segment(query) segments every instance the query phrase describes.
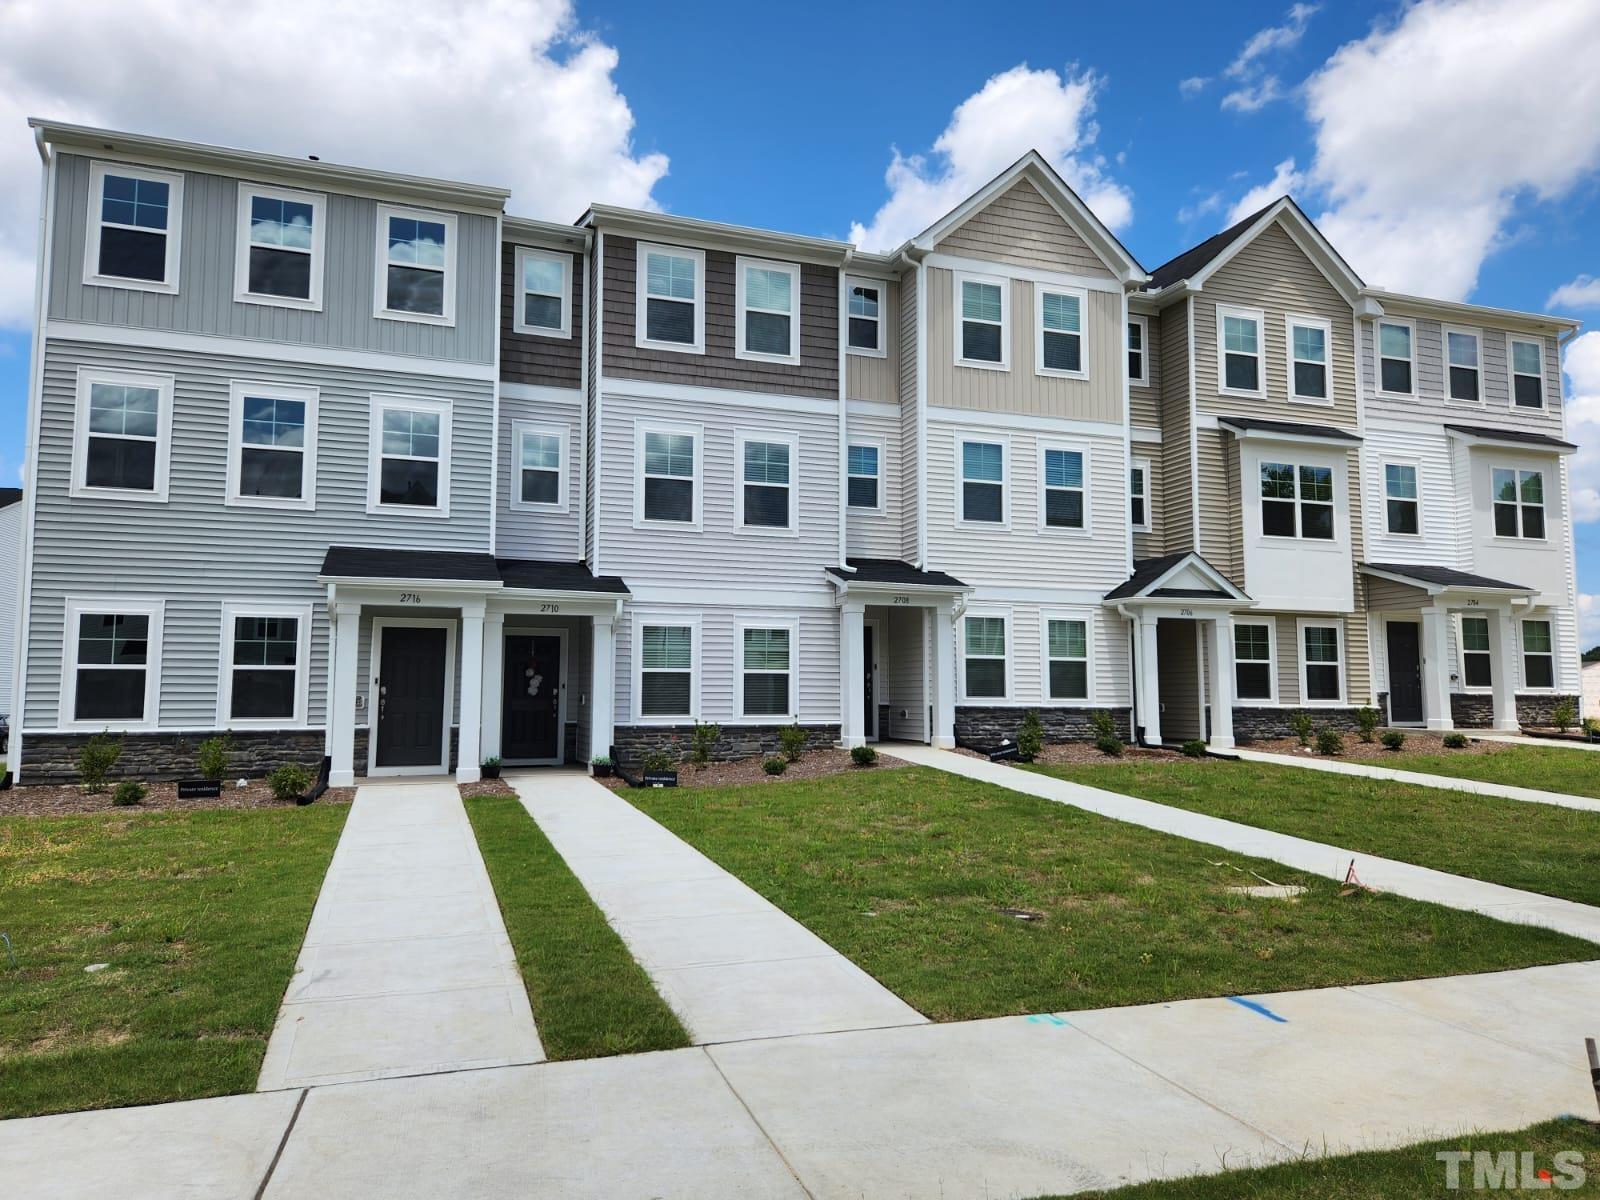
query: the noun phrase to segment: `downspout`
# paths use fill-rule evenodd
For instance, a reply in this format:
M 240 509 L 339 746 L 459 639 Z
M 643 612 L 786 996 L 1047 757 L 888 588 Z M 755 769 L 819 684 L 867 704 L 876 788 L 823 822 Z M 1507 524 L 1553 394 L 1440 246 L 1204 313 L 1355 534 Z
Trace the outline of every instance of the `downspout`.
M 590 267 L 590 238 L 586 233 L 582 258 L 583 295 L 581 315 L 582 331 L 580 342 L 580 392 L 582 399 L 580 418 L 579 445 L 580 452 L 577 557 L 580 561 L 587 558 L 588 520 L 588 456 L 589 452 L 588 415 L 589 351 L 592 333 L 589 309 L 592 302 Z
M 503 234 L 504 210 L 503 206 L 495 215 L 495 235 L 494 252 L 496 265 L 494 295 L 494 322 L 492 368 L 492 405 L 490 479 L 490 504 L 488 530 L 488 552 L 492 558 L 497 554 L 497 532 L 500 495 L 498 490 L 499 468 L 502 335 L 501 322 L 503 314 L 502 283 L 501 277 L 504 272 L 504 245 Z
M 601 330 L 594 343 L 595 359 L 594 378 L 590 381 L 595 391 L 594 401 L 593 492 L 594 514 L 592 535 L 593 551 L 590 569 L 597 578 L 601 573 L 601 532 L 602 524 L 600 506 L 603 493 L 600 458 L 604 447 L 603 439 L 602 408 L 604 374 L 603 370 L 604 230 L 595 230 L 595 263 L 593 275 L 593 303 L 594 323 L 600 325 Z
M 849 570 L 847 562 L 848 456 L 848 430 L 847 421 L 848 389 L 847 371 L 848 323 L 848 302 L 849 286 L 846 270 L 853 253 L 853 248 L 846 251 L 838 272 L 838 314 L 837 321 L 838 343 L 837 349 L 838 367 L 838 565 L 843 570 Z
M 1130 649 L 1130 692 L 1135 702 L 1130 706 L 1130 728 L 1131 740 L 1138 745 L 1148 745 L 1140 732 L 1145 724 L 1141 719 L 1145 698 L 1139 684 L 1139 668 L 1141 651 L 1138 618 L 1122 603 L 1118 603 L 1114 610 L 1128 622 L 1130 631 L 1129 641 Z
M 915 564 L 919 569 L 927 570 L 927 416 L 927 333 L 928 325 L 926 268 L 920 255 L 914 260 L 917 303 L 917 333 L 915 399 L 917 454 L 917 494 Z

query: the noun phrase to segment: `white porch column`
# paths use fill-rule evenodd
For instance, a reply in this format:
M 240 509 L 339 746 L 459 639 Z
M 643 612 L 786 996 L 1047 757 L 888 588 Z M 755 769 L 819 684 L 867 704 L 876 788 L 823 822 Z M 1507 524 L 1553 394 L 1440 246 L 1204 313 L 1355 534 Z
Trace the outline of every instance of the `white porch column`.
M 1150 616 L 1141 616 L 1137 619 L 1139 684 L 1138 705 L 1138 717 L 1144 731 L 1144 740 L 1147 745 L 1159 746 L 1162 741 L 1158 652 L 1157 635 L 1158 620 Z
M 1212 656 L 1210 674 L 1211 734 L 1208 745 L 1214 749 L 1231 749 L 1235 744 L 1232 715 L 1234 692 L 1233 635 L 1231 614 L 1222 614 L 1212 621 Z
M 590 733 L 590 757 L 610 754 L 614 735 L 614 686 L 615 682 L 614 613 L 606 613 L 592 618 Z
M 933 727 L 930 731 L 930 744 L 938 748 L 953 749 L 955 745 L 954 712 L 956 693 L 956 674 L 955 665 L 956 637 L 953 602 L 942 601 L 932 609 L 924 609 L 925 618 L 932 621 L 930 677 L 933 689 L 931 700 Z
M 840 607 L 840 631 L 839 654 L 841 697 L 841 745 L 848 749 L 865 745 L 865 709 L 863 688 L 864 670 L 864 602 L 847 601 Z
M 481 739 L 480 752 L 484 759 L 501 756 L 504 664 L 504 614 L 499 612 L 486 612 L 483 623 L 482 674 L 480 708 Z
M 458 782 L 477 782 L 481 777 L 481 726 L 483 685 L 485 601 L 478 599 L 462 603 L 460 711 L 458 715 L 458 760 L 455 774 Z
M 1517 647 L 1515 635 L 1515 621 L 1509 608 L 1502 608 L 1492 612 L 1490 621 L 1492 654 L 1491 664 L 1493 685 L 1493 728 L 1499 731 L 1517 732 L 1520 728 L 1517 712 L 1515 686 L 1518 674 Z
M 1435 605 L 1421 610 L 1422 656 L 1422 683 L 1425 724 L 1429 730 L 1450 730 L 1454 728 L 1449 686 L 1448 611 Z
M 357 673 L 359 642 L 360 604 L 339 602 L 334 605 L 334 658 L 331 669 L 329 711 L 327 715 L 329 725 L 330 787 L 348 787 L 355 782 L 354 762 L 355 698 L 358 690 Z M 376 729 L 369 729 L 369 736 L 376 736 Z

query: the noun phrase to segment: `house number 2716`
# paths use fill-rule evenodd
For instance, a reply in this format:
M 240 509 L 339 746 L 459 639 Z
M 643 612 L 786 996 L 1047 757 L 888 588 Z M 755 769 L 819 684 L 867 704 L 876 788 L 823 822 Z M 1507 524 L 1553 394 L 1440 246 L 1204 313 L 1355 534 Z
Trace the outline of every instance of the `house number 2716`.
M 422 604 L 422 598 L 420 594 L 412 592 L 401 592 L 399 599 L 400 603 L 405 604 Z

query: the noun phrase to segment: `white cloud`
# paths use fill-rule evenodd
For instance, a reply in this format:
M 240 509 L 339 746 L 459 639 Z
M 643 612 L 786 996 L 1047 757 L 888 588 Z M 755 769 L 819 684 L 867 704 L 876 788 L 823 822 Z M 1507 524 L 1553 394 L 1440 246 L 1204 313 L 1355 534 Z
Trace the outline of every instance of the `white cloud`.
M 1181 79 L 1178 86 L 1181 97 L 1186 100 L 1191 99 L 1200 94 L 1211 81 L 1206 77 L 1198 76 Z
M 1223 227 L 1230 226 L 1282 196 L 1286 194 L 1293 194 L 1304 184 L 1304 177 L 1296 168 L 1295 159 L 1291 157 L 1277 164 L 1273 177 L 1265 183 L 1253 187 L 1235 202 L 1229 212 Z
M 1032 69 L 1023 64 L 991 77 L 979 91 L 959 104 L 928 156 L 894 154 L 885 176 L 891 195 L 868 222 L 853 223 L 850 238 L 867 250 L 889 250 L 922 231 L 1032 148 L 1040 151 L 1104 223 L 1116 230 L 1132 221 L 1131 192 L 1107 176 L 1105 159 L 1093 149 L 1099 130 L 1092 118 L 1102 80 L 1093 71 Z
M 1275 75 L 1265 75 L 1258 83 L 1230 91 L 1222 98 L 1220 105 L 1222 109 L 1245 113 L 1254 112 L 1283 97 L 1286 93 L 1279 78 Z
M 1223 72 L 1224 77 L 1239 85 L 1224 95 L 1220 102 L 1221 109 L 1245 113 L 1255 112 L 1289 94 L 1276 74 L 1267 71 L 1264 60 L 1293 48 L 1303 37 L 1308 21 L 1320 8 L 1319 4 L 1295 3 L 1287 13 L 1283 24 L 1264 28 L 1253 35 Z
M 1555 289 L 1548 298 L 1546 306 L 1547 310 L 1554 310 L 1562 308 L 1585 308 L 1600 307 L 1600 279 L 1586 274 L 1580 274 L 1570 282 Z
M 1580 335 L 1567 346 L 1563 365 L 1567 380 L 1566 394 L 1567 434 L 1580 448 L 1568 461 L 1572 494 L 1573 519 L 1578 522 L 1600 521 L 1600 330 Z
M 172 4 L 162 0 L 76 0 L 68 4 L 8 5 L 0 47 L 0 326 L 20 326 L 30 321 L 39 169 L 24 118 L 33 115 L 368 166 L 512 187 L 512 211 L 559 220 L 574 220 L 591 200 L 652 207 L 652 190 L 669 166 L 665 154 L 637 152 L 632 143 L 633 115 L 614 78 L 617 51 L 581 29 L 569 0 L 458 0 L 398 9 L 382 0 L 321 4 L 311 0 L 237 0 L 225 5 Z

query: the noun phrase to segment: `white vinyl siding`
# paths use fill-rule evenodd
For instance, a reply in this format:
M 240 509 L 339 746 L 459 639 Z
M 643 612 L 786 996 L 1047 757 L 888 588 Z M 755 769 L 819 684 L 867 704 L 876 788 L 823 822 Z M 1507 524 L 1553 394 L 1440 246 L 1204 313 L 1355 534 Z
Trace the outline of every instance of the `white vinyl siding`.
M 1544 475 L 1543 471 L 1491 467 L 1494 536 L 1498 538 L 1533 540 L 1546 540 L 1546 519 Z
M 797 719 L 798 708 L 800 648 L 798 623 L 771 624 L 752 622 L 738 627 L 740 660 L 739 713 L 741 720 L 753 723 L 790 723 Z
M 1420 537 L 1422 532 L 1420 481 L 1421 467 L 1417 462 L 1384 461 L 1381 465 L 1383 476 L 1383 500 L 1385 512 L 1385 531 L 1388 536 Z
M 1545 619 L 1521 621 L 1522 648 L 1522 670 L 1524 687 L 1531 690 L 1553 690 L 1556 682 L 1553 629 L 1552 621 Z
M 1009 616 L 1000 614 L 970 613 L 962 621 L 961 695 L 965 702 L 1005 701 L 1011 693 L 1010 666 L 1007 650 L 1009 642 Z
M 1052 701 L 1088 701 L 1093 695 L 1091 660 L 1092 636 L 1092 618 L 1087 615 L 1058 615 L 1047 611 L 1043 615 L 1043 644 L 1046 656 L 1043 684 L 1045 696 Z

